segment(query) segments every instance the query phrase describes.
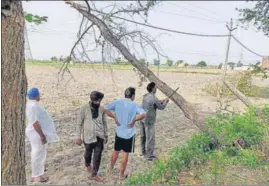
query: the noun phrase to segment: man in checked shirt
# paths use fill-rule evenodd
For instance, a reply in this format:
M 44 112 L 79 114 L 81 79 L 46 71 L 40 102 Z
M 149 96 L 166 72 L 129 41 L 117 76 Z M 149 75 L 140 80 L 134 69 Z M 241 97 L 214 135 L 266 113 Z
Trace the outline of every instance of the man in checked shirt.
M 157 91 L 156 83 L 152 82 L 148 84 L 147 89 L 148 93 L 143 96 L 142 107 L 146 112 L 146 118 L 140 121 L 140 138 L 142 155 L 148 160 L 151 161 L 156 159 L 156 156 L 154 155 L 155 145 L 155 129 L 156 115 L 157 109 L 161 110 L 165 109 L 168 102 L 169 102 L 169 98 L 164 99 L 162 100 L 158 100 L 155 95 Z
M 90 96 L 90 101 L 86 104 L 82 106 L 78 113 L 77 117 L 77 121 L 76 134 L 77 134 L 76 141 L 76 145 L 80 145 L 84 142 L 85 150 L 84 158 L 85 160 L 85 165 L 87 169 L 91 174 L 90 178 L 98 182 L 102 182 L 104 179 L 97 174 L 100 166 L 102 154 L 104 147 L 104 143 L 107 143 L 108 138 L 107 123 L 106 116 L 104 112 L 104 108 L 100 104 L 104 96 L 103 92 L 93 91 Z M 93 154 L 93 166 L 91 166 L 92 156 Z

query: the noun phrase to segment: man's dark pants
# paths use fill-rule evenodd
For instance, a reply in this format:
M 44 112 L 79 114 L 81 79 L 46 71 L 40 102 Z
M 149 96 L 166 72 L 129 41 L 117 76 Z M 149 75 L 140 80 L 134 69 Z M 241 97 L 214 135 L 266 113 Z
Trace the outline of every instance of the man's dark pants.
M 84 143 L 85 148 L 85 152 L 84 156 L 85 160 L 85 166 L 87 166 L 87 167 L 91 165 L 92 155 L 93 152 L 93 166 L 92 175 L 93 177 L 97 175 L 98 171 L 100 166 L 102 153 L 104 148 L 104 140 L 98 137 L 97 138 L 97 142 L 92 143 L 90 144 L 86 144 Z

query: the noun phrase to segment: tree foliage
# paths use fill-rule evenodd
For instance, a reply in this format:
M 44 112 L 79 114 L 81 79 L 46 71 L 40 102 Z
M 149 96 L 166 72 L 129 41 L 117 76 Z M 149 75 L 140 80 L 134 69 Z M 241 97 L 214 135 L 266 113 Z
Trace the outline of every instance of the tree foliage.
M 153 62 L 154 65 L 156 66 L 160 65 L 160 61 L 156 59 L 154 59 Z
M 239 60 L 236 66 L 238 67 L 242 67 L 243 65 L 244 64 L 240 61 Z
M 24 12 L 24 16 L 26 21 L 30 23 L 35 23 L 37 25 L 42 24 L 42 22 L 47 22 L 48 17 L 46 16 L 44 16 L 34 15 L 30 13 Z
M 174 62 L 172 60 L 168 59 L 167 59 L 166 63 L 169 67 L 173 65 Z
M 236 64 L 235 62 L 228 62 L 227 64 L 231 69 L 235 69 L 234 68 Z
M 267 79 L 268 78 L 268 74 L 267 70 L 261 68 L 261 62 L 258 61 L 255 65 L 251 65 L 253 69 L 251 72 L 253 74 L 259 74 L 259 73 L 263 74 L 263 79 Z
M 184 63 L 184 60 L 177 60 L 179 61 L 176 61 L 175 65 L 179 66 L 177 65 L 182 64 Z
M 208 64 L 204 61 L 199 61 L 201 62 L 198 62 L 196 66 L 199 67 L 206 67 L 207 65 Z
M 223 64 L 221 62 L 218 67 L 218 69 L 222 69 Z
M 49 59 L 52 61 L 58 61 L 58 58 L 55 56 L 54 56 Z
M 249 9 L 251 8 L 240 9 L 236 9 L 239 11 L 240 15 L 239 21 L 246 27 L 244 28 L 248 28 L 250 22 L 251 23 L 259 30 L 261 30 L 263 31 L 265 35 L 269 37 L 269 2 L 268 0 L 266 1 L 257 1 L 254 7 L 255 8 Z

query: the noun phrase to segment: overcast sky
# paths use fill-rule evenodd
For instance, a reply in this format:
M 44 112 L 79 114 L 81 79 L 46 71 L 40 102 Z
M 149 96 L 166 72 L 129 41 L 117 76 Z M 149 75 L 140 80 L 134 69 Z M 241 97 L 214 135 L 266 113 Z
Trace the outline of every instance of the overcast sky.
M 234 9 L 252 6 L 243 1 L 164 1 L 150 12 L 148 22 L 155 26 L 186 32 L 206 34 L 229 34 L 225 24 L 232 17 L 235 21 L 238 17 L 238 12 Z M 70 51 L 76 40 L 76 35 L 78 31 L 81 18 L 80 14 L 62 1 L 31 1 L 27 2 L 23 2 L 24 11 L 34 14 L 48 16 L 48 22 L 37 26 L 27 23 L 28 37 L 32 55 L 34 59 L 49 59 L 53 56 L 65 56 L 69 55 Z M 211 64 L 216 65 L 224 61 L 227 42 L 227 38 L 221 38 L 199 37 L 166 32 L 149 28 L 144 28 L 147 33 L 153 37 L 162 34 L 157 39 L 165 54 L 172 60 L 183 60 L 190 64 L 195 64 L 199 61 L 203 60 Z M 257 32 L 252 26 L 247 30 L 239 28 L 232 33 L 241 41 L 241 42 L 257 53 L 264 55 L 268 55 L 269 49 L 269 37 L 264 36 L 263 32 Z M 244 64 L 252 63 L 262 59 L 244 49 L 236 42 L 232 38 L 229 61 L 238 62 L 241 58 Z M 152 62 L 156 57 L 155 53 L 148 51 L 146 57 L 141 53 L 139 57 L 143 57 Z M 101 60 L 100 50 L 91 54 L 93 60 Z M 112 2 L 97 2 L 95 3 L 108 4 Z M 128 2 L 120 2 L 125 4 Z

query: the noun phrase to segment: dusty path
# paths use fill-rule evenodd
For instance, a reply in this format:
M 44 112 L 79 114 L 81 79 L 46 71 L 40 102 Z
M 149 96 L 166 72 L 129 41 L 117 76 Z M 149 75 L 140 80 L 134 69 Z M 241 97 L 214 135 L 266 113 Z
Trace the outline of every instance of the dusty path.
M 97 89 L 105 93 L 104 104 L 110 102 L 116 98 L 122 97 L 124 89 L 130 86 L 137 87 L 136 102 L 140 103 L 142 95 L 145 93 L 145 84 L 141 87 L 137 86 L 138 78 L 132 71 L 121 71 L 123 70 L 114 71 L 114 84 L 109 70 L 96 70 L 97 72 L 90 69 L 70 69 L 75 78 L 76 82 L 71 81 L 64 87 L 64 80 L 57 88 L 57 75 L 58 69 L 51 67 L 27 66 L 28 87 L 38 86 L 42 95 L 42 102 L 53 116 L 55 120 L 57 131 L 60 137 L 60 142 L 49 146 L 47 161 L 47 173 L 50 177 L 50 184 L 95 184 L 88 179 L 88 174 L 85 170 L 83 156 L 84 151 L 83 146 L 78 146 L 74 144 L 75 118 L 74 110 L 80 105 L 87 102 L 90 91 Z M 157 118 L 156 135 L 157 155 L 166 152 L 170 149 L 183 143 L 197 130 L 184 116 L 181 110 L 171 103 L 165 111 L 160 111 Z M 200 90 L 205 84 L 216 80 L 220 77 L 216 75 L 193 74 L 171 73 L 162 72 L 160 76 L 167 84 L 174 88 L 179 87 L 179 91 L 188 101 L 196 104 L 196 107 L 200 108 L 204 111 L 210 110 L 214 112 L 217 108 L 216 98 L 207 95 Z M 135 153 L 131 157 L 129 161 L 128 172 L 135 173 L 144 170 L 150 163 L 145 162 L 140 156 L 140 145 L 139 136 L 137 136 L 136 141 Z M 111 150 L 113 149 L 114 133 L 114 123 L 109 119 L 109 141 L 105 149 L 100 170 L 101 175 L 106 176 L 107 165 L 109 164 Z M 28 141 L 26 145 L 27 167 L 26 167 L 28 179 L 30 176 L 30 164 L 29 166 L 30 148 Z M 241 110 L 245 107 L 239 100 L 232 103 L 234 110 Z M 111 184 L 119 183 L 114 177 L 106 177 L 105 184 Z M 254 80 L 265 86 L 269 86 L 269 80 L 264 81 Z M 256 104 L 265 102 L 269 103 L 269 100 L 255 99 Z M 157 96 L 161 98 L 165 96 L 158 92 Z M 116 168 L 120 167 L 118 162 Z M 65 79 L 69 79 L 68 75 Z

